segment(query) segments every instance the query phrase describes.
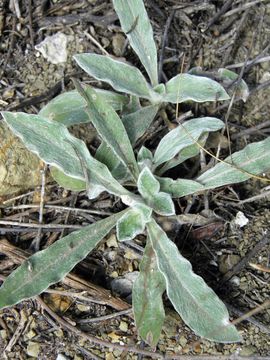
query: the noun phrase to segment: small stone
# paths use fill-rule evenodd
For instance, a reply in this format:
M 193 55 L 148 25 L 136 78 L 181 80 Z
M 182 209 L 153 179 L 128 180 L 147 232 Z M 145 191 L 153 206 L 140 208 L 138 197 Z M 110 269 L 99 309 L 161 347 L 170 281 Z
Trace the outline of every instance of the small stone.
M 3 340 L 7 339 L 7 331 L 3 329 L 1 330 L 0 331 L 0 335 Z
M 239 262 L 241 258 L 237 255 L 231 254 L 224 254 L 226 255 L 222 255 L 219 260 L 219 271 L 224 274 L 228 272 L 231 269 Z
M 117 271 L 113 271 L 110 275 L 110 277 L 114 278 L 115 279 L 119 277 L 117 276 L 119 276 Z
M 266 72 L 264 72 L 264 73 L 260 80 L 259 79 L 259 83 L 263 83 L 270 80 L 270 72 L 268 71 Z
M 133 271 L 135 272 L 125 274 L 124 276 L 116 278 L 111 281 L 111 287 L 113 291 L 121 296 L 127 296 L 131 294 L 133 285 L 139 273 L 138 271 Z
M 228 281 L 235 286 L 239 286 L 240 284 L 240 278 L 236 276 L 234 276 Z
M 26 339 L 31 339 L 36 336 L 36 332 L 35 331 L 31 329 L 26 335 L 25 334 Z
M 128 328 L 128 324 L 126 322 L 122 321 L 120 321 L 119 329 L 124 332 L 127 332 Z
M 117 257 L 117 252 L 113 250 L 109 251 L 104 253 L 104 254 L 109 261 L 115 261 Z
M 59 32 L 51 36 L 46 37 L 41 43 L 35 46 L 35 49 L 39 51 L 47 60 L 53 64 L 65 63 L 67 60 L 67 43 L 68 39 L 66 35 L 62 33 Z
M 54 331 L 54 333 L 57 337 L 62 338 L 64 335 L 63 331 L 61 329 L 57 329 L 59 330 Z
M 180 345 L 183 347 L 185 347 L 185 346 L 187 343 L 187 339 L 183 336 L 181 336 L 179 340 Z
M 31 340 L 28 344 L 26 352 L 28 353 L 26 354 L 32 357 L 37 358 L 38 358 L 38 356 L 40 348 L 40 344 L 39 343 L 31 342 Z
M 124 255 L 125 258 L 130 260 L 137 259 L 138 257 L 138 255 L 133 251 L 129 249 L 127 249 Z
M 113 234 L 114 235 L 110 236 L 106 242 L 106 245 L 109 247 L 118 247 L 118 243 L 115 235 Z
M 237 212 L 236 216 L 233 222 L 235 222 L 233 223 L 241 228 L 245 226 L 247 223 L 248 225 L 249 220 L 244 214 L 244 213 L 240 211 L 238 212 Z
M 108 47 L 110 44 L 110 40 L 108 38 L 104 37 L 102 37 L 101 41 L 104 48 Z
M 15 92 L 14 88 L 10 88 L 4 91 L 2 96 L 3 100 L 5 100 L 13 98 Z
M 114 355 L 116 359 L 120 359 L 121 357 L 121 355 L 123 351 L 117 349 L 113 351 L 113 355 Z
M 90 310 L 90 306 L 82 304 L 78 304 L 77 307 L 79 311 L 84 312 L 88 312 Z
M 58 354 L 56 360 L 69 360 L 62 354 Z
M 122 34 L 118 33 L 117 34 L 113 36 L 112 41 L 113 51 L 115 55 L 121 57 L 122 55 L 125 43 L 125 38 Z
M 105 358 L 107 360 L 115 360 L 115 358 L 113 354 L 111 353 L 106 353 Z
M 119 340 L 121 337 L 114 332 L 109 333 L 108 335 L 110 338 L 112 342 L 112 343 L 119 342 Z

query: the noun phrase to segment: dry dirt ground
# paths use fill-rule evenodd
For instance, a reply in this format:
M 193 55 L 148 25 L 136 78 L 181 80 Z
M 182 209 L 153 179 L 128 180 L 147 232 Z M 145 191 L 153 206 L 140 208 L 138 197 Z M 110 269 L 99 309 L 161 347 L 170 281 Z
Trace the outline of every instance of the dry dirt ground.
M 152 359 L 158 354 L 166 354 L 167 358 L 195 359 L 202 354 L 217 358 L 270 356 L 269 259 L 270 254 L 268 229 L 270 220 L 269 199 L 269 184 L 254 178 L 248 182 L 211 191 L 206 195 L 180 200 L 178 210 L 191 216 L 186 224 L 165 224 L 182 253 L 192 262 L 194 270 L 201 275 L 227 305 L 232 319 L 237 319 L 237 326 L 243 337 L 241 344 L 216 344 L 198 338 L 182 321 L 165 298 L 167 316 L 161 339 L 155 352 L 146 346 L 137 335 L 129 304 L 132 275 L 137 272 L 141 256 L 140 248 L 118 246 L 113 234 L 85 259 L 63 283 L 59 283 L 39 298 L 0 311 L 0 359 L 35 359 L 44 360 L 65 359 Z M 250 95 L 246 103 L 236 98 L 229 113 L 227 104 L 185 105 L 180 108 L 181 112 L 192 110 L 195 115 L 207 114 L 224 119 L 228 115 L 228 130 L 230 134 L 230 148 L 234 151 L 253 141 L 264 139 L 269 134 L 270 92 L 269 40 L 270 36 L 270 1 L 257 0 L 213 1 L 145 0 L 162 64 L 161 81 L 198 65 L 209 72 L 221 67 L 227 67 L 242 75 L 250 89 Z M 0 106 L 2 110 L 15 110 L 36 113 L 49 100 L 61 92 L 73 88 L 70 78 L 74 76 L 97 86 L 101 84 L 82 73 L 72 60 L 72 55 L 81 52 L 101 53 L 103 49 L 115 56 L 119 56 L 140 67 L 138 60 L 125 40 L 110 1 L 98 0 L 43 0 L 25 1 L 3 0 L 0 6 Z M 41 179 L 29 170 L 18 175 L 24 177 L 24 181 L 12 180 L 15 172 L 19 172 L 24 150 L 20 144 L 14 168 L 6 169 L 11 187 L 2 197 L 0 213 L 0 268 L 2 281 L 32 250 L 31 244 L 38 234 L 31 226 L 23 227 L 18 223 L 37 223 L 39 215 L 40 189 L 32 186 L 41 184 Z M 64 190 L 51 181 L 47 174 L 48 184 L 45 189 L 44 227 L 39 235 L 43 249 L 72 230 L 73 226 L 90 224 L 118 206 L 114 198 L 104 195 L 96 201 L 89 201 L 84 192 L 74 193 Z M 35 47 L 45 38 L 56 33 L 66 34 L 68 55 L 65 63 L 50 64 Z M 73 129 L 94 151 L 96 143 L 91 126 L 81 126 Z M 1 154 L 5 146 L 13 152 L 11 137 L 1 128 Z M 240 210 L 249 221 L 241 228 L 235 224 L 234 219 Z M 165 132 L 165 127 L 158 115 L 154 131 Z M 168 118 L 174 122 L 175 108 L 171 106 L 167 110 Z M 224 141 L 221 157 L 229 154 L 228 142 Z M 199 221 L 196 216 L 207 214 L 208 220 L 206 224 Z M 124 277 L 126 288 L 122 289 L 116 281 Z M 107 343 L 98 345 L 92 342 L 95 337 Z M 55 224 L 55 230 L 47 229 L 45 224 Z M 143 245 L 144 238 L 138 238 L 137 245 Z M 68 229 L 61 228 L 61 224 L 70 225 Z M 18 222 L 7 225 L 6 221 Z M 153 146 L 150 138 L 148 146 Z

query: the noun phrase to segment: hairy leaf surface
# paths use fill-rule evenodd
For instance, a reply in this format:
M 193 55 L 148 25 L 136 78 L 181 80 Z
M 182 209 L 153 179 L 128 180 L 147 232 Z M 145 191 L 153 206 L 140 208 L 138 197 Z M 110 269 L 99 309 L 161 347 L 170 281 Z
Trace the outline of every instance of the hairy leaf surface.
M 148 238 L 143 257 L 140 264 L 140 272 L 133 286 L 132 295 L 132 303 L 136 326 L 140 335 L 146 343 L 147 342 L 152 348 L 156 346 L 158 342 L 165 317 L 165 311 L 164 311 L 162 295 L 166 288 L 165 280 L 164 277 L 157 267 L 156 256 Z
M 157 213 L 161 215 L 167 216 L 174 215 L 175 211 L 174 204 L 169 194 L 164 192 L 160 192 L 160 185 L 158 181 L 151 172 L 148 167 L 144 167 L 139 176 L 137 184 L 139 192 L 145 200 L 148 205 Z
M 85 102 L 81 95 L 75 90 L 61 94 L 50 101 L 47 105 L 43 107 L 39 114 L 41 116 L 48 119 L 57 121 L 67 126 L 69 126 L 81 123 L 85 123 L 90 122 L 89 116 L 85 110 Z M 128 103 L 128 97 L 111 91 L 103 90 L 95 88 L 100 97 L 102 97 L 104 101 L 108 103 L 116 110 L 122 110 L 123 106 Z
M 192 180 L 186 179 L 180 179 L 174 180 L 170 178 L 163 177 L 157 177 L 158 181 L 159 181 L 161 190 L 164 192 L 168 193 L 174 198 L 178 198 L 192 194 L 196 193 L 197 192 L 205 190 L 205 187 L 198 182 Z
M 122 212 L 88 226 L 65 237 L 57 241 L 46 249 L 34 254 L 12 273 L 5 281 L 0 290 L 0 308 L 11 306 L 25 299 L 30 298 L 39 294 L 51 285 L 60 281 L 69 273 L 76 264 L 86 257 L 89 252 L 102 240 L 115 225 L 117 221 L 124 214 Z
M 120 118 L 110 105 L 108 104 L 89 86 L 84 89 L 77 83 L 76 85 L 87 103 L 87 111 L 92 122 L 101 137 L 111 149 L 118 158 L 128 169 L 135 179 L 137 179 L 139 172 L 133 149 L 124 126 Z
M 204 102 L 209 101 L 213 101 L 228 100 L 229 96 L 221 85 L 217 82 L 206 77 L 197 76 L 188 74 L 180 74 L 170 79 L 166 84 L 166 93 L 164 96 L 164 101 L 174 103 L 181 103 L 187 101 Z
M 87 181 L 85 174 L 85 169 L 89 175 L 89 179 L 91 184 L 102 186 L 104 191 L 108 191 L 116 195 L 120 196 L 129 192 L 120 185 L 113 177 L 106 166 L 92 157 L 87 148 L 84 142 L 76 138 L 70 134 L 65 125 L 54 121 L 43 118 L 38 115 L 33 115 L 22 113 L 3 112 L 2 114 L 7 124 L 15 134 L 20 137 L 28 149 L 38 155 L 47 164 L 55 166 L 67 175 L 77 179 Z M 82 158 L 83 159 L 86 170 L 82 163 Z
M 233 154 L 224 160 L 229 164 L 219 163 L 212 168 L 208 170 L 196 179 L 196 181 L 202 184 L 205 188 L 209 189 L 230 184 L 244 181 L 252 177 L 252 174 L 257 175 L 270 170 L 270 138 L 265 139 L 265 140 L 247 145 L 244 149 Z
M 122 120 L 127 132 L 132 145 L 135 145 L 136 141 L 144 134 L 149 127 L 153 121 L 157 113 L 159 106 L 160 105 L 152 105 L 141 108 L 140 110 L 139 110 L 135 112 L 125 115 L 122 116 Z
M 158 84 L 157 64 L 157 51 L 153 36 L 153 31 L 145 8 L 143 0 L 132 0 L 132 2 L 124 0 L 113 0 L 114 7 L 120 20 L 121 26 L 123 30 L 126 34 L 133 49 L 137 54 L 145 68 L 151 80 L 152 85 L 154 86 Z
M 53 166 L 51 167 L 50 168 L 50 172 L 53 178 L 59 185 L 68 190 L 75 191 L 82 191 L 86 189 L 86 182 L 82 180 L 81 180 L 68 176 L 63 172 L 57 168 Z
M 210 287 L 209 288 L 202 278 L 193 272 L 190 262 L 180 254 L 175 244 L 168 238 L 166 234 L 157 224 L 153 219 L 147 226 L 149 237 L 157 258 L 158 267 L 165 279 L 167 294 L 174 307 L 187 325 L 198 335 L 214 341 L 223 342 L 233 342 L 240 341 L 241 338 L 236 329 L 229 321 L 229 315 L 225 306 Z
M 204 133 L 198 138 L 197 143 L 194 143 L 181 149 L 179 153 L 173 158 L 164 163 L 162 167 L 156 171 L 157 176 L 158 175 L 162 175 L 163 174 L 170 169 L 177 166 L 187 160 L 199 154 L 201 149 L 198 145 L 204 146 L 208 137 L 209 132 L 205 132 L 207 133 Z
M 242 98 L 244 102 L 246 101 L 249 95 L 249 90 L 247 85 L 245 81 L 242 79 L 238 82 L 239 74 L 225 68 L 220 68 L 216 71 L 211 71 L 207 72 L 203 71 L 201 67 L 196 67 L 189 70 L 189 74 L 201 76 L 205 77 L 206 76 L 210 76 L 208 77 L 213 78 L 221 83 L 221 85 L 225 87 L 227 90 L 230 96 L 232 96 L 234 92 L 237 98 L 238 97 Z
M 87 72 L 87 73 L 95 78 L 108 83 L 117 91 L 123 92 L 141 97 L 150 99 L 152 90 L 140 71 L 136 68 L 124 62 L 119 61 L 112 58 L 108 56 L 93 54 L 84 53 L 75 55 L 74 58 L 80 67 Z
M 138 235 L 142 233 L 143 233 L 145 226 L 145 222 L 143 219 L 142 215 L 139 210 L 133 209 L 131 209 L 127 212 L 118 220 L 116 228 L 117 230 L 117 237 L 119 241 L 126 241 L 131 240 Z
M 238 80 L 239 75 L 236 73 L 232 71 L 225 68 L 220 68 L 219 70 L 218 68 L 218 73 L 224 84 L 224 85 L 229 87 L 228 92 L 232 95 L 234 91 L 236 96 L 242 98 L 245 103 L 249 95 L 249 89 L 245 81 L 242 78 L 239 83 Z
M 207 134 L 211 131 L 217 131 L 223 128 L 224 124 L 222 121 L 216 118 L 207 117 L 198 118 L 189 120 L 183 124 L 172 130 L 162 138 L 155 152 L 154 157 L 154 162 L 156 167 L 165 162 L 172 159 L 177 155 L 181 155 L 180 152 L 189 147 L 188 151 L 189 151 L 193 157 L 193 148 L 190 148 L 191 145 L 198 148 L 197 142 L 203 134 Z

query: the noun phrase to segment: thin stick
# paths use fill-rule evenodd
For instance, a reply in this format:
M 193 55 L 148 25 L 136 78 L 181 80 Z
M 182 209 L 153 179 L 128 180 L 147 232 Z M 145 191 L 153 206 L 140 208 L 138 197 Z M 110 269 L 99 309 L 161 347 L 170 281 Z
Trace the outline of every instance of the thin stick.
M 97 300 L 92 297 L 87 296 L 87 297 L 80 294 L 80 293 L 65 291 L 52 289 L 48 289 L 43 291 L 46 293 L 57 294 L 59 295 L 75 298 L 82 301 L 94 303 L 102 305 L 107 305 L 107 302 L 101 300 Z
M 100 211 L 98 210 L 84 209 L 72 207 L 65 206 L 51 205 L 49 203 L 45 205 L 44 204 L 44 208 L 49 209 L 61 210 L 66 211 L 70 211 L 93 214 L 97 215 L 108 216 L 112 215 L 114 213 L 110 212 Z M 38 205 L 34 205 L 31 204 L 27 205 L 21 205 L 10 207 L 3 207 L 6 209 L 11 209 L 16 210 L 32 208 L 37 208 L 40 206 Z M 1 209 L 1 205 L 0 207 Z
M 250 65 L 254 65 L 270 61 L 270 56 L 264 56 L 266 57 L 261 57 L 256 60 L 249 60 L 246 64 L 248 68 Z M 244 64 L 244 62 L 239 63 L 227 65 L 224 67 L 228 69 L 232 69 L 241 68 Z
M 105 49 L 93 36 L 88 33 L 89 32 L 84 31 L 84 35 L 96 45 L 105 55 L 110 56 L 110 55 Z
M 30 228 L 37 229 L 41 228 L 52 229 L 80 229 L 84 227 L 84 226 L 80 225 L 76 225 L 52 224 L 44 224 L 28 223 L 16 222 L 10 221 L 0 220 L 0 224 L 5 225 L 17 226 Z
M 208 23 L 205 29 L 203 29 L 203 32 L 206 32 L 215 22 L 219 20 L 219 19 L 228 9 L 233 3 L 234 0 L 227 0 L 221 8 L 211 19 Z
M 270 300 L 266 300 L 264 303 L 255 308 L 244 314 L 238 318 L 231 322 L 236 325 L 237 324 L 245 320 L 246 320 L 252 316 L 266 309 L 270 306 Z
M 81 323 L 91 323 L 104 321 L 112 319 L 119 316 L 125 315 L 129 315 L 132 313 L 132 309 L 128 309 L 121 311 L 106 315 L 98 317 L 85 319 L 82 319 L 77 322 Z
M 270 334 L 270 328 L 263 324 L 259 321 L 254 318 L 249 312 L 249 316 L 249 317 L 246 316 L 248 313 L 245 313 L 241 311 L 232 305 L 225 302 L 226 306 L 230 311 L 234 313 L 242 319 L 241 321 L 245 321 L 244 320 L 254 325 L 259 328 L 262 332 L 269 334 Z M 236 320 L 238 320 L 237 318 Z
M 46 181 L 46 166 L 44 163 L 43 168 L 41 171 L 41 188 L 40 195 L 39 214 L 39 223 L 41 226 L 43 222 L 44 206 L 45 187 Z M 39 251 L 42 232 L 42 228 L 40 227 L 37 234 L 30 247 L 31 250 L 31 248 L 35 250 L 35 252 Z
M 241 12 L 250 8 L 259 3 L 262 3 L 266 0 L 257 0 L 244 4 L 243 6 L 236 8 L 235 8 L 229 11 L 222 15 L 222 18 L 228 17 L 236 13 Z
M 253 202 L 261 199 L 268 198 L 266 197 L 270 196 L 270 190 L 266 191 L 265 191 L 260 194 L 256 195 L 246 199 L 242 200 L 238 201 L 240 202 L 234 203 L 230 203 L 230 205 L 240 206 L 244 204 L 249 202 Z M 268 188 L 269 188 L 269 186 L 265 187 Z
M 167 19 L 165 26 L 164 33 L 162 41 L 159 60 L 158 75 L 159 80 L 160 82 L 162 71 L 164 59 L 164 55 L 165 47 L 167 42 L 168 34 L 169 29 L 174 16 L 176 10 L 173 10 L 170 15 Z

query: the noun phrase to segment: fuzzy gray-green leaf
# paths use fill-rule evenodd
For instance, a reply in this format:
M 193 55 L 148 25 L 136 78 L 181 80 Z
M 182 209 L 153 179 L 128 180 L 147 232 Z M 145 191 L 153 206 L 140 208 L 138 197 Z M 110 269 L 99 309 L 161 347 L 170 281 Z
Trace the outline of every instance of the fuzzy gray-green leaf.
M 119 61 L 112 58 L 108 56 L 99 55 L 95 54 L 86 53 L 74 55 L 74 59 L 77 61 L 78 65 L 90 75 L 99 80 L 109 83 L 115 90 L 145 98 L 150 99 L 152 90 L 142 74 L 137 68 L 130 65 L 124 62 Z
M 76 90 L 63 93 L 51 100 L 47 105 L 43 107 L 39 114 L 41 116 L 48 119 L 57 121 L 67 126 L 70 126 L 76 124 L 90 122 L 89 116 L 85 110 L 85 101 L 79 94 Z M 111 91 L 103 90 L 95 88 L 95 91 L 108 103 L 116 110 L 122 110 L 123 106 L 128 103 L 128 97 Z
M 124 213 L 118 213 L 75 232 L 57 241 L 52 245 L 45 249 L 33 255 L 12 273 L 5 281 L 0 290 L 0 308 L 11 306 L 25 299 L 33 297 L 39 294 L 46 289 L 52 284 L 56 283 L 63 279 L 72 269 L 76 264 L 86 257 L 89 252 L 102 240 L 115 225 L 117 221 Z
M 80 91 L 82 91 L 86 102 L 87 102 L 87 111 L 94 126 L 101 137 L 111 149 L 118 158 L 127 168 L 136 180 L 138 176 L 139 172 L 137 164 L 131 144 L 124 126 L 120 118 L 110 105 L 105 102 L 102 97 L 99 96 L 97 92 L 88 86 L 84 89 L 80 87 Z M 77 86 L 81 86 L 78 83 Z
M 170 79 L 166 84 L 166 93 L 163 98 L 164 101 L 174 103 L 180 103 L 188 101 L 203 102 L 209 101 L 213 101 L 228 100 L 229 96 L 221 85 L 217 82 L 206 77 L 197 76 L 188 74 L 180 74 Z
M 212 168 L 208 170 L 196 179 L 196 181 L 202 184 L 205 188 L 209 189 L 244 181 L 252 177 L 252 174 L 257 175 L 266 172 L 270 170 L 270 138 L 265 139 L 265 140 L 247 145 L 244 149 L 233 154 L 225 159 L 226 163 L 219 163 Z
M 141 172 L 139 176 L 137 186 L 138 184 L 138 189 L 141 195 L 146 198 L 152 197 L 158 193 L 160 189 L 160 185 L 158 181 L 156 179 L 151 172 L 149 168 L 145 167 Z
M 195 148 L 199 146 L 195 144 L 203 134 L 206 134 L 211 131 L 217 131 L 221 129 L 224 125 L 222 121 L 216 118 L 208 117 L 204 117 L 200 118 L 192 119 L 187 121 L 183 124 L 172 130 L 162 138 L 155 152 L 154 157 L 154 162 L 156 167 L 165 162 L 173 158 L 190 145 L 194 145 Z
M 175 215 L 175 208 L 170 194 L 163 192 L 159 192 L 159 193 L 153 196 L 149 201 L 149 206 L 158 214 L 164 216 L 170 216 Z
M 124 0 L 113 0 L 114 7 L 120 20 L 121 26 L 123 30 L 126 34 L 133 49 L 137 54 L 145 68 L 151 80 L 152 85 L 154 86 L 158 84 L 157 64 L 157 51 L 153 36 L 153 32 L 144 4 L 143 0 L 134 0 L 130 1 Z
M 57 168 L 52 166 L 51 168 L 50 166 L 50 173 L 55 181 L 61 186 L 65 189 L 73 191 L 82 191 L 86 189 L 86 182 L 82 180 L 71 177 L 67 175 L 63 172 Z
M 136 326 L 140 335 L 146 343 L 147 342 L 152 347 L 156 346 L 158 342 L 165 317 L 162 295 L 166 288 L 165 280 L 162 274 L 157 267 L 156 257 L 152 247 L 148 238 L 143 257 L 140 264 L 140 272 L 133 286 L 132 295 L 132 303 Z
M 160 184 L 160 187 L 162 191 L 168 193 L 174 198 L 178 198 L 192 194 L 205 190 L 204 186 L 198 182 L 192 180 L 186 179 L 180 179 L 174 180 L 170 178 L 163 178 L 159 177 L 157 178 Z
M 85 177 L 85 170 L 88 171 L 91 184 L 100 185 L 107 191 L 119 196 L 128 193 L 113 177 L 106 166 L 92 157 L 87 148 L 84 142 L 76 138 L 70 134 L 65 125 L 54 121 L 43 118 L 38 115 L 33 115 L 22 113 L 3 112 L 2 115 L 7 124 L 15 134 L 21 138 L 27 148 L 38 155 L 47 164 L 55 166 L 67 175 L 77 179 L 88 181 Z M 85 163 L 86 169 L 83 168 L 81 160 L 78 156 L 78 152 Z
M 157 175 L 161 175 L 163 174 L 170 169 L 177 166 L 187 160 L 199 154 L 201 149 L 198 145 L 199 144 L 200 146 L 204 146 L 208 137 L 208 132 L 204 133 L 198 138 L 197 143 L 194 143 L 181 149 L 177 155 L 163 164 L 163 166 L 159 169 L 156 172 Z
M 234 91 L 236 96 L 242 98 L 245 103 L 249 95 L 249 89 L 245 81 L 242 78 L 239 83 L 238 80 L 239 75 L 236 73 L 232 71 L 225 68 L 221 68 L 217 71 L 222 80 L 224 84 L 225 85 L 229 86 L 229 90 L 227 91 L 232 95 Z
M 164 192 L 160 192 L 160 185 L 158 181 L 151 172 L 148 167 L 144 167 L 139 176 L 137 184 L 139 192 L 145 200 L 148 205 L 157 213 L 161 215 L 166 216 L 174 215 L 175 211 L 174 204 L 169 194 Z
M 142 233 L 143 233 L 145 227 L 145 223 L 139 210 L 131 209 L 128 211 L 118 220 L 116 228 L 117 230 L 117 237 L 119 241 L 126 241 L 131 240 L 138 235 Z
M 166 234 L 157 224 L 153 219 L 147 226 L 149 237 L 157 258 L 158 268 L 165 278 L 167 294 L 174 307 L 186 324 L 198 335 L 217 342 L 233 342 L 240 341 L 241 338 L 236 329 L 229 321 L 229 315 L 225 306 L 210 287 L 209 288 L 202 278 L 193 272 L 190 262 L 180 254 L 175 244 L 168 238 Z
M 153 121 L 156 115 L 159 108 L 159 105 L 149 105 L 151 106 L 146 106 L 135 112 L 125 115 L 122 116 L 122 120 L 127 132 L 132 145 L 134 145 L 139 138 L 144 134 L 149 127 Z

